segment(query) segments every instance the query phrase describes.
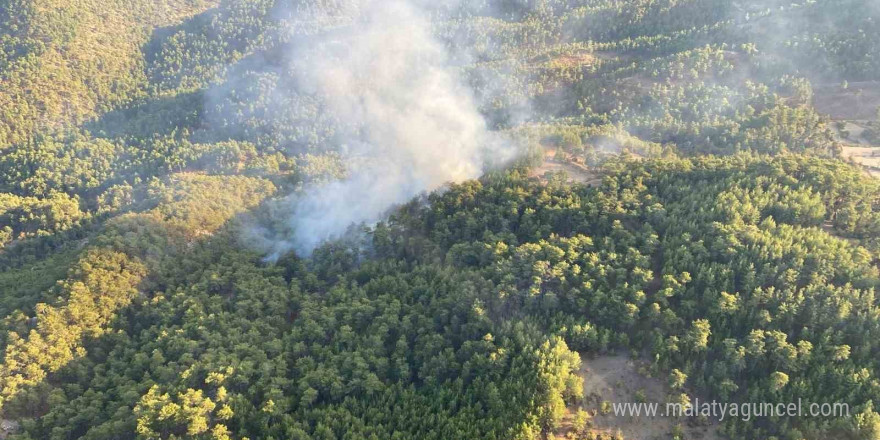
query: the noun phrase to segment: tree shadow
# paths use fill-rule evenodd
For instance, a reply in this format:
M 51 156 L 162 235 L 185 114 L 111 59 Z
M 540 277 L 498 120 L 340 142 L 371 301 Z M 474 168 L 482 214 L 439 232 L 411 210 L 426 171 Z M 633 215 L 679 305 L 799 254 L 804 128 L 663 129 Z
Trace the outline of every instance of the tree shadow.
M 178 39 L 180 35 L 202 35 L 210 41 L 218 36 L 212 25 L 220 13 L 220 7 L 214 7 L 189 18 L 178 24 L 154 29 L 149 39 L 141 48 L 144 58 L 144 73 L 152 89 L 151 96 L 105 113 L 81 126 L 96 136 L 106 138 L 115 138 L 127 136 L 144 137 L 159 135 L 168 135 L 176 131 L 187 130 L 193 131 L 200 128 L 203 114 L 205 87 L 191 87 L 184 91 L 179 90 L 187 74 L 205 70 L 205 63 L 209 61 L 197 56 L 191 57 L 183 56 L 188 49 L 198 53 L 196 48 L 180 47 L 180 40 L 187 42 L 186 38 Z M 219 60 L 214 63 L 221 67 L 224 62 Z M 176 57 L 166 60 L 176 53 Z
M 202 120 L 204 112 L 204 90 L 196 90 L 144 100 L 123 108 L 110 111 L 91 121 L 86 123 L 81 127 L 97 137 L 104 138 L 123 138 L 128 136 L 140 138 L 147 138 L 157 136 L 166 136 L 185 130 L 193 131 L 202 127 Z
M 244 205 L 240 211 L 228 218 L 213 232 L 193 233 L 174 221 L 169 221 L 165 214 L 148 212 L 127 216 L 106 227 L 111 231 L 105 231 L 92 239 L 90 245 L 80 253 L 80 259 L 71 265 L 92 266 L 85 256 L 92 250 L 109 250 L 125 255 L 133 261 L 143 263 L 149 269 L 137 285 L 138 295 L 129 303 L 113 311 L 113 315 L 102 330 L 83 332 L 83 338 L 70 348 L 75 351 L 80 347 L 85 350 L 75 355 L 73 360 L 51 371 L 41 361 L 37 366 L 47 371 L 45 378 L 37 383 L 22 386 L 4 402 L 0 414 L 2 420 L 18 422 L 28 431 L 38 433 L 37 438 L 48 437 L 53 426 L 41 426 L 39 418 L 49 413 L 56 405 L 63 405 L 64 411 L 100 400 L 105 394 L 115 394 L 103 403 L 112 402 L 115 413 L 103 413 L 92 410 L 68 414 L 67 438 L 79 438 L 89 432 L 96 421 L 117 423 L 118 410 L 131 411 L 150 385 L 171 383 L 180 376 L 164 374 L 154 368 L 164 371 L 185 363 L 178 358 L 185 357 L 184 351 L 158 363 L 153 358 L 131 388 L 111 387 L 94 389 L 96 381 L 109 381 L 114 374 L 129 374 L 111 371 L 119 366 L 114 350 L 139 337 L 146 327 L 156 323 L 156 305 L 162 303 L 152 300 L 158 295 L 170 294 L 169 290 L 194 285 L 201 272 L 212 270 L 231 254 L 238 254 L 258 267 L 265 267 L 259 254 L 241 246 L 240 236 L 242 225 L 249 220 L 250 211 L 264 209 L 268 198 L 250 208 Z M 33 338 L 38 321 L 45 313 L 38 313 L 27 321 L 27 329 L 6 329 L 25 338 Z M 235 289 L 231 286 L 206 290 L 207 295 L 220 297 L 231 304 Z M 68 298 L 55 300 L 54 308 L 68 306 Z M 187 318 L 182 315 L 176 317 L 175 326 Z M 72 271 L 64 279 L 77 280 Z M 52 326 L 52 331 L 66 331 L 63 327 Z M 284 283 L 281 271 L 277 270 L 277 279 Z M 23 371 L 29 367 L 20 364 L 16 371 Z M 138 352 L 126 352 L 126 356 L 135 356 Z M 134 433 L 134 424 L 125 427 Z M 41 341 L 50 340 L 44 336 L 39 336 Z M 128 412 L 128 421 L 134 421 Z M 95 304 L 103 304 L 97 298 Z M 23 359 L 14 355 L 16 361 Z

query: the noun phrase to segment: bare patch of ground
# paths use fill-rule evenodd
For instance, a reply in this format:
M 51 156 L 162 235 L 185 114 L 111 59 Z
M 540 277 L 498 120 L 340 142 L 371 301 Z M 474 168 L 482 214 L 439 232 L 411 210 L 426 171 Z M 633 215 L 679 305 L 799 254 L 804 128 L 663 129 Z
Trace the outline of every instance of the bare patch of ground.
M 880 144 L 875 133 L 880 128 L 875 121 L 880 110 L 880 82 L 851 83 L 845 90 L 841 85 L 829 85 L 816 87 L 814 95 L 814 105 L 819 112 L 828 114 L 834 121 L 831 125 L 835 139 L 843 145 L 841 153 L 842 157 L 864 167 L 867 173 L 874 177 L 880 177 Z
M 880 177 L 880 146 L 860 146 L 848 145 L 843 147 L 842 152 L 843 157 L 863 166 L 873 177 Z
M 849 83 L 845 89 L 842 84 L 826 85 L 819 85 L 814 88 L 814 96 L 813 103 L 818 112 L 829 115 L 834 120 L 874 120 L 877 116 L 877 112 L 880 107 L 880 82 L 866 82 Z
M 570 183 L 575 183 L 589 185 L 596 185 L 601 183 L 601 176 L 585 165 L 562 158 L 557 158 L 554 149 L 548 149 L 542 165 L 531 170 L 529 176 L 547 182 L 551 176 L 560 173 L 564 173 Z
M 833 129 L 833 133 L 836 139 L 843 143 L 862 145 L 875 145 L 877 142 L 876 135 L 872 136 L 869 134 L 873 131 L 877 130 L 876 123 L 871 121 L 862 121 L 851 120 L 847 121 L 836 121 L 831 125 Z
M 19 427 L 19 423 L 15 421 L 6 419 L 0 419 L 0 439 L 4 439 L 8 437 L 8 436 L 17 432 Z
M 576 52 L 576 53 L 561 55 L 554 58 L 545 63 L 544 67 L 557 69 L 562 68 L 569 68 L 587 65 L 591 65 L 595 63 L 597 58 L 592 53 L 584 51 Z
M 692 440 L 721 440 L 717 425 L 713 424 L 703 426 L 689 425 L 686 420 L 659 416 L 664 410 L 668 395 L 672 392 L 665 379 L 649 377 L 643 373 L 642 363 L 621 355 L 609 355 L 592 358 L 582 354 L 582 364 L 579 374 L 584 380 L 584 401 L 578 406 L 570 409 L 564 423 L 557 433 L 557 438 L 563 438 L 578 427 L 573 426 L 575 414 L 579 408 L 586 411 L 591 415 L 589 431 L 594 434 L 617 434 L 628 440 L 668 440 L 675 426 L 681 424 L 685 438 Z M 659 402 L 658 416 L 652 417 L 640 416 L 615 416 L 612 403 L 635 403 L 640 402 Z

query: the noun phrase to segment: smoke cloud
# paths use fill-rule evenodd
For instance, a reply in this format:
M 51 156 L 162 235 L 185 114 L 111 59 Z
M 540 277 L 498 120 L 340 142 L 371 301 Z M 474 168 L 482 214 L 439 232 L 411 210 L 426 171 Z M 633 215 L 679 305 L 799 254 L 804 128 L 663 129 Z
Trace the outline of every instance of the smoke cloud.
M 297 90 L 319 97 L 324 107 L 320 111 L 332 113 L 352 129 L 341 140 L 341 154 L 348 159 L 349 176 L 342 180 L 306 188 L 305 192 L 289 197 L 291 237 L 272 240 L 270 251 L 274 258 L 292 249 L 305 256 L 323 242 L 341 235 L 352 223 L 375 223 L 393 206 L 448 182 L 478 177 L 490 162 L 509 158 L 513 153 L 487 127 L 472 93 L 459 76 L 446 47 L 432 33 L 427 14 L 418 4 L 404 0 L 363 0 L 353 4 L 349 11 L 354 17 L 350 23 L 293 45 L 292 70 Z

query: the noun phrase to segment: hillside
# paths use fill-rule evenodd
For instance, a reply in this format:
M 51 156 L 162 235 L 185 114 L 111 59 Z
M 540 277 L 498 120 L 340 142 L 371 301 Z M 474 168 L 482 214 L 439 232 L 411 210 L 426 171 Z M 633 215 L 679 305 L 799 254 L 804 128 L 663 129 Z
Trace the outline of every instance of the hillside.
M 880 439 L 880 182 L 873 178 L 880 155 L 880 8 L 874 0 L 532 0 L 471 2 L 399 0 L 16 0 L 0 4 L 0 432 L 0 438 L 39 439 L 270 439 L 639 439 Z M 847 403 L 850 415 L 807 417 L 616 419 L 606 408 L 616 399 L 687 402 L 693 400 Z

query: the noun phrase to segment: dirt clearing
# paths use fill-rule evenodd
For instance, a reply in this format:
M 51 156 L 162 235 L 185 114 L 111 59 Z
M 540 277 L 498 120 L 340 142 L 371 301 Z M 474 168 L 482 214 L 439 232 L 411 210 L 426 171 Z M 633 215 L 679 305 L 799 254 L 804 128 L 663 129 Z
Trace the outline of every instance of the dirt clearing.
M 875 178 L 880 177 L 880 146 L 845 146 L 843 149 L 842 154 L 844 158 L 850 159 L 854 162 L 861 165 Z
M 602 182 L 601 175 L 584 165 L 566 160 L 557 158 L 554 150 L 548 149 L 542 165 L 534 168 L 530 171 L 529 176 L 547 182 L 552 175 L 560 173 L 565 173 L 567 182 L 588 185 L 597 185 Z
M 590 429 L 591 433 L 620 434 L 627 440 L 668 440 L 676 424 L 681 424 L 686 439 L 693 440 L 721 440 L 717 425 L 708 423 L 704 426 L 690 425 L 687 420 L 660 416 L 666 409 L 667 396 L 672 393 L 665 378 L 654 378 L 646 376 L 641 370 L 642 364 L 622 355 L 609 355 L 592 358 L 584 354 L 579 374 L 584 380 L 584 400 L 581 405 L 570 408 L 563 427 L 557 434 L 557 438 L 563 438 L 575 429 L 574 422 L 574 414 L 580 408 L 592 415 Z M 612 404 L 633 403 L 659 403 L 656 417 L 615 415 Z
M 867 134 L 871 129 L 871 123 L 868 121 L 838 121 L 833 124 L 835 129 L 834 132 L 836 139 L 844 143 L 863 145 L 872 145 L 872 140 Z
M 880 82 L 858 82 L 849 84 L 844 89 L 843 84 L 825 85 L 817 85 L 814 89 L 814 106 L 818 112 L 829 115 L 834 120 L 874 120 L 877 116 L 877 112 L 880 107 Z

